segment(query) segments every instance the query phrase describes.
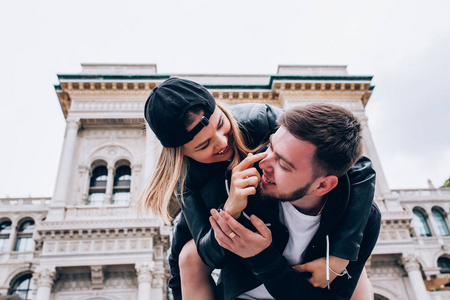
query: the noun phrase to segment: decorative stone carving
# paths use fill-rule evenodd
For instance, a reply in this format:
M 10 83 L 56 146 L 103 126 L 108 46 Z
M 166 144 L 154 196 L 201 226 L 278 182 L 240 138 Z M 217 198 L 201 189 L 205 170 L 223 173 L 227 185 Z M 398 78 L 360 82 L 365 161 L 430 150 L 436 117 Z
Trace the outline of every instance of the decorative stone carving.
M 153 275 L 152 282 L 152 288 L 163 288 L 165 279 L 165 273 L 162 261 L 156 261 L 154 265 Z
M 407 273 L 408 272 L 420 270 L 420 264 L 417 258 L 414 254 L 411 253 L 403 256 L 402 255 L 401 261 Z
M 135 288 L 137 287 L 136 278 L 136 272 L 126 271 L 122 271 L 120 272 L 105 272 L 104 286 L 108 288 L 109 289 L 122 289 Z
M 91 282 L 90 278 L 89 273 L 74 273 L 72 274 L 64 274 L 60 275 L 55 285 L 54 290 L 57 292 L 66 291 L 64 292 L 71 291 L 78 291 L 89 290 L 91 287 Z
M 91 279 L 92 289 L 102 289 L 103 287 L 103 278 L 104 280 L 103 267 L 101 266 L 91 266 Z
M 152 262 L 140 262 L 135 264 L 135 266 L 138 277 L 138 281 L 139 283 L 146 282 L 151 282 L 152 280 L 152 272 L 154 267 L 154 263 Z
M 287 109 L 296 106 L 302 106 L 310 104 L 321 103 L 327 103 L 342 106 L 350 110 L 354 113 L 358 111 L 363 111 L 363 107 L 361 103 L 358 99 L 350 100 L 347 98 L 343 99 L 331 100 L 327 97 L 323 99 L 317 99 L 316 94 L 312 93 L 314 94 L 309 95 L 313 98 L 308 100 L 302 99 L 286 99 L 284 103 L 284 108 Z
M 56 271 L 55 266 L 38 266 L 35 270 L 33 274 L 33 278 L 35 281 L 37 286 L 40 287 L 48 287 L 50 288 L 53 284 L 56 277 Z

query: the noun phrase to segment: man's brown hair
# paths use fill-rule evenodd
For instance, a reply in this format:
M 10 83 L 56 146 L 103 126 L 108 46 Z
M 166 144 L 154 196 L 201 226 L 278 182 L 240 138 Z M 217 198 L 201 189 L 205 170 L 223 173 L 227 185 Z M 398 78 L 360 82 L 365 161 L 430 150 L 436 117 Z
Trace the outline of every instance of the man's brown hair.
M 360 158 L 362 151 L 361 125 L 353 114 L 348 110 L 340 106 L 328 104 L 312 104 L 304 106 L 300 106 L 289 109 L 278 118 L 278 124 L 285 127 L 289 132 L 301 140 L 309 142 L 317 147 L 314 157 L 315 175 L 320 176 L 334 175 L 339 177 L 345 174 L 356 161 Z

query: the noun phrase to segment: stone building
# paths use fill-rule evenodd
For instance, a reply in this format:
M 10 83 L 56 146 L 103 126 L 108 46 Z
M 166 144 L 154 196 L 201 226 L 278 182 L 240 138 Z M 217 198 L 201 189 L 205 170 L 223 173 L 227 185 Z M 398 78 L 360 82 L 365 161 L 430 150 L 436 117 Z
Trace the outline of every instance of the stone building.
M 205 85 L 216 98 L 231 105 L 246 102 L 265 102 L 285 108 L 316 102 L 326 102 L 346 106 L 359 117 L 363 126 L 364 154 L 371 158 L 377 171 L 376 200 L 383 214 L 382 229 L 379 240 L 367 267 L 368 274 L 373 284 L 377 299 L 450 299 L 450 291 L 446 291 L 450 272 L 450 238 L 448 214 L 450 210 L 450 188 L 436 188 L 431 185 L 427 190 L 390 190 L 370 134 L 364 109 L 372 93 L 371 76 L 356 76 L 347 74 L 346 66 L 280 66 L 276 75 L 214 75 L 158 74 L 156 65 L 83 64 L 81 74 L 58 74 L 59 83 L 55 88 L 67 125 L 54 192 L 52 198 L 0 199 L 0 296 L 16 294 L 25 299 L 50 300 L 159 300 L 168 298 L 167 281 L 168 275 L 166 258 L 170 240 L 170 227 L 164 225 L 158 217 L 138 214 L 133 207 L 143 186 L 153 170 L 160 146 L 143 118 L 143 105 L 150 91 L 161 82 L 172 76 L 187 78 Z

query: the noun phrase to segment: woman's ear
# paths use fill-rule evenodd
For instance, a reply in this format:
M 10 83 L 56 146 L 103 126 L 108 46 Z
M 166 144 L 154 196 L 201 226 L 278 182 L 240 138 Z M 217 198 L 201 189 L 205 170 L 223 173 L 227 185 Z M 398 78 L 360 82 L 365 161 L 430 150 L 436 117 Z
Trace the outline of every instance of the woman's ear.
M 323 177 L 320 179 L 319 186 L 314 190 L 314 194 L 317 196 L 322 196 L 326 194 L 330 191 L 337 186 L 338 182 L 338 178 L 337 177 L 333 175 L 328 175 L 330 176 Z

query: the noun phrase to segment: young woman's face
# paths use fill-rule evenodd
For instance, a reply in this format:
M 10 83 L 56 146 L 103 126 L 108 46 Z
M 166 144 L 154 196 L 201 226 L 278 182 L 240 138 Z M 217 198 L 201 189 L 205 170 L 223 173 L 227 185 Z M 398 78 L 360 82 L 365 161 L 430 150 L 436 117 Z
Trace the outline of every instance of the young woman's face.
M 233 154 L 230 138 L 231 136 L 231 125 L 229 120 L 219 107 L 216 106 L 214 112 L 209 119 L 209 125 L 205 127 L 195 136 L 193 140 L 183 145 L 184 154 L 189 157 L 201 163 L 211 163 L 223 161 L 230 159 Z M 195 117 L 195 121 L 186 129 L 189 131 L 193 129 L 199 122 L 203 114 L 199 114 Z

